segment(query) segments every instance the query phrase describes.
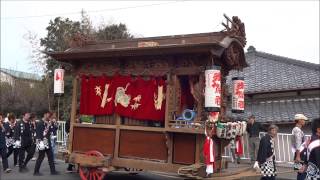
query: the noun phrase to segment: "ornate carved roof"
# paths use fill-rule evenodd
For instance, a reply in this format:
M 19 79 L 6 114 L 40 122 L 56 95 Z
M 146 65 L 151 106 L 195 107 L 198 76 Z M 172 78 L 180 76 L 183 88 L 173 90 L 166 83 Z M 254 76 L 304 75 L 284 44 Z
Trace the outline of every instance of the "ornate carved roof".
M 67 62 L 71 63 L 78 60 L 84 60 L 101 59 L 106 60 L 111 57 L 126 57 L 150 55 L 164 55 L 181 54 L 204 53 L 210 54 L 216 57 L 225 59 L 228 65 L 233 67 L 242 68 L 247 66 L 245 60 L 243 48 L 246 42 L 244 25 L 238 17 L 233 17 L 231 21 L 228 17 L 227 25 L 225 25 L 226 29 L 222 31 L 218 32 L 167 36 L 143 38 L 138 38 L 123 40 L 117 40 L 101 42 L 87 40 L 86 38 L 74 38 L 75 41 L 85 41 L 83 42 L 77 42 L 71 43 L 72 47 L 63 52 L 44 52 L 59 61 Z M 229 22 L 231 23 L 231 27 L 229 27 Z

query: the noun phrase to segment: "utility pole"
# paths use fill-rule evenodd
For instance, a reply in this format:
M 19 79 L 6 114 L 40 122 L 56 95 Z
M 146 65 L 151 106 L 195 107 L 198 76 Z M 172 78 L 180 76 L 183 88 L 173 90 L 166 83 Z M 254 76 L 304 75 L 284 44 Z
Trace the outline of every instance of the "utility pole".
M 51 111 L 50 98 L 50 91 L 49 76 L 50 70 L 49 70 L 46 75 L 46 83 L 47 89 L 48 93 L 47 91 L 48 99 L 48 110 Z

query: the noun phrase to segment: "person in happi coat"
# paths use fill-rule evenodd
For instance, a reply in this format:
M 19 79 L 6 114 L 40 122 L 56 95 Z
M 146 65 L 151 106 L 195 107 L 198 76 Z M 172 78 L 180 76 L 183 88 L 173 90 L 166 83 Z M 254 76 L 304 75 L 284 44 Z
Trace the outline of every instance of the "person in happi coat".
M 47 156 L 50 169 L 51 175 L 55 175 L 59 174 L 55 169 L 55 167 L 53 159 L 53 152 L 51 148 L 51 137 L 52 133 L 50 129 L 50 117 L 51 113 L 47 112 L 49 113 L 45 113 L 43 119 L 36 123 L 36 145 L 39 152 L 38 158 L 37 158 L 34 170 L 34 176 L 41 176 L 43 175 L 39 172 L 41 164 L 46 154 Z
M 14 166 L 18 166 L 18 161 L 19 149 L 20 148 L 15 146 L 14 133 L 16 125 L 16 118 L 14 114 L 12 113 L 10 113 L 8 117 L 8 122 L 4 124 L 4 126 L 6 130 L 6 143 L 8 150 L 7 154 L 7 158 L 9 158 L 11 154 L 13 154 Z
M 294 118 L 296 124 L 292 131 L 291 142 L 292 146 L 292 150 L 294 157 L 294 169 L 297 170 L 298 170 L 297 175 L 297 180 L 304 180 L 306 176 L 306 173 L 304 172 L 300 172 L 299 170 L 303 165 L 303 161 L 305 161 L 306 157 L 306 151 L 303 152 L 299 155 L 301 156 L 297 156 L 298 153 L 300 153 L 299 150 L 302 145 L 305 141 L 306 140 L 303 130 L 302 132 L 302 127 L 304 127 L 308 119 L 305 115 L 301 114 L 296 114 Z
M 28 163 L 32 158 L 34 154 L 33 143 L 33 134 L 34 128 L 31 122 L 30 123 L 30 118 L 31 114 L 27 112 L 28 113 L 25 113 L 22 119 L 23 120 L 18 121 L 15 127 L 14 136 L 15 141 L 15 145 L 16 147 L 20 147 L 19 154 L 19 162 L 18 160 L 19 166 L 19 170 L 20 172 L 24 172 L 28 171 L 26 167 Z M 26 151 L 27 152 L 27 156 L 25 158 L 25 156 Z
M 32 148 L 33 156 L 32 160 L 34 161 L 36 159 L 35 155 L 36 149 L 36 115 L 33 113 L 31 113 L 30 120 L 32 127 L 32 131 L 33 129 L 32 134 Z
M 307 166 L 305 167 L 306 171 L 306 179 L 309 180 L 319 180 L 320 178 L 320 118 L 316 118 L 318 119 L 314 119 L 312 123 L 312 135 L 311 140 L 308 145 L 307 148 L 307 160 L 306 162 Z M 301 151 L 303 151 L 302 149 L 301 147 Z
M 3 125 L 4 121 L 3 123 L 3 116 L 1 112 L 0 115 L 0 155 L 2 158 L 2 163 L 4 172 L 8 173 L 12 170 L 8 168 L 7 151 L 6 141 L 5 136 L 5 129 Z
M 49 122 L 50 126 L 49 127 L 51 142 L 51 148 L 53 156 L 53 160 L 55 164 L 55 148 L 57 137 L 58 124 L 57 120 L 56 115 L 55 113 L 51 113 L 49 119 L 50 119 Z
M 278 127 L 275 125 L 270 125 L 268 129 L 268 133 L 263 137 L 261 138 L 258 151 L 257 157 L 257 161 L 259 166 L 261 170 L 261 176 L 262 174 L 261 180 L 274 180 L 276 175 L 275 156 L 274 143 L 274 139 L 276 136 L 278 131 Z

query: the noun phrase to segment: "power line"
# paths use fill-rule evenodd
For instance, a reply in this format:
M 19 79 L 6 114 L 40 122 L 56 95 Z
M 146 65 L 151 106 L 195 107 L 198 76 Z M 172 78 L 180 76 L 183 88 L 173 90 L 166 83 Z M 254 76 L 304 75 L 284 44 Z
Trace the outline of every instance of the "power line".
M 177 1 L 164 3 L 150 4 L 149 4 L 137 6 L 133 6 L 118 8 L 103 9 L 99 10 L 85 11 L 88 13 L 94 13 L 108 11 L 114 11 L 130 9 L 141 8 L 145 7 L 156 6 L 170 4 L 182 2 L 186 1 L 188 0 L 181 0 Z M 56 14 L 47 14 L 43 15 L 27 16 L 9 17 L 1 17 L 1 19 L 18 19 L 33 18 L 48 17 L 52 16 L 69 15 L 73 14 L 77 14 L 81 13 L 79 11 L 77 12 L 62 13 Z

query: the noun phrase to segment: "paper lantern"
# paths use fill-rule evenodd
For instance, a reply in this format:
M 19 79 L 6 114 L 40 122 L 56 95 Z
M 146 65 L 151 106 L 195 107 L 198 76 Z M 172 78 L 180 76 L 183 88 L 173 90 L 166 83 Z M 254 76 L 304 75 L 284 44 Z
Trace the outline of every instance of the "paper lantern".
M 60 69 L 55 69 L 54 74 L 54 94 L 63 94 L 64 92 L 64 74 L 65 70 L 63 69 L 62 69 L 58 68 Z
M 236 77 L 232 78 L 232 88 L 233 86 L 232 94 L 232 112 L 235 113 L 243 113 L 244 111 L 244 86 L 245 86 L 244 82 L 244 78 L 242 77 Z
M 209 112 L 218 112 L 220 111 L 221 103 L 221 75 L 220 66 L 211 66 L 213 67 L 208 67 L 205 71 L 205 82 L 206 80 L 205 87 L 205 110 Z

